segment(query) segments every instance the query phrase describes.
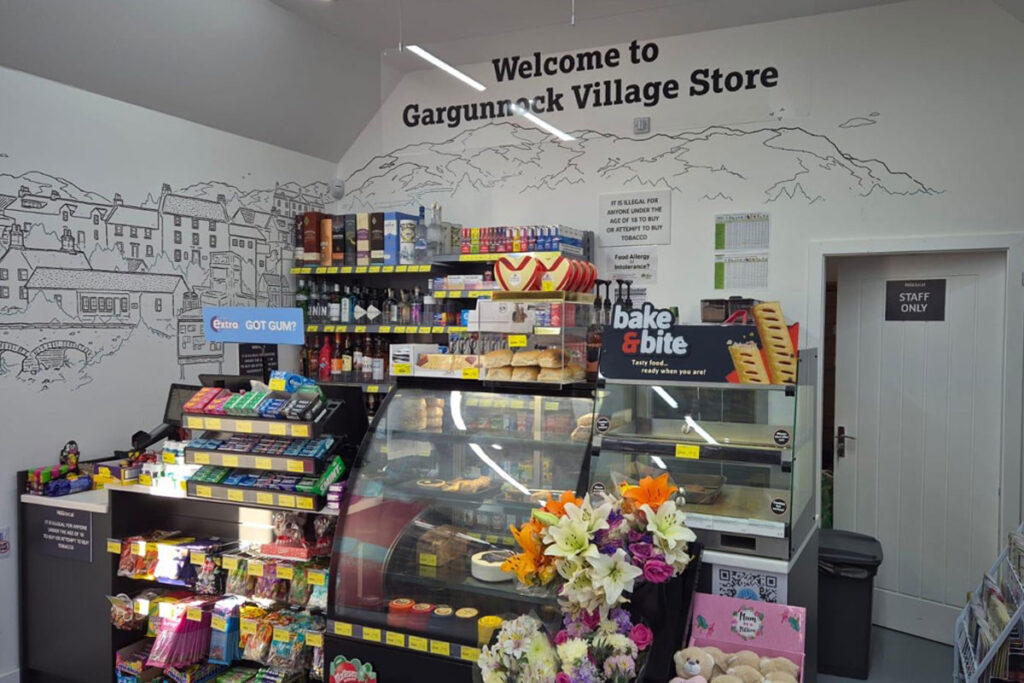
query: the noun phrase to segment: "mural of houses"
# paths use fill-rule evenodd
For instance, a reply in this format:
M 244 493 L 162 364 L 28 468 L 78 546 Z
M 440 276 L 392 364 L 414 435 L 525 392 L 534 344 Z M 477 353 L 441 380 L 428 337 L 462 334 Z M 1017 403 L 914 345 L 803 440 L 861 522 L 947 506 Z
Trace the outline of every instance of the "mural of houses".
M 115 194 L 113 207 L 104 219 L 106 244 L 116 249 L 127 259 L 139 259 L 152 263 L 163 247 L 158 213 L 155 209 L 124 205 L 120 194 Z
M 32 274 L 27 285 L 29 291 L 39 291 L 62 307 L 68 314 L 82 322 L 144 323 L 156 329 L 173 329 L 177 315 L 181 312 L 187 288 L 185 281 L 180 275 L 174 275 L 50 267 L 38 267 Z
M 286 276 L 270 272 L 262 272 L 259 277 L 257 288 L 257 298 L 261 305 L 273 307 L 287 307 L 293 305 L 292 286 Z
M 0 307 L 27 307 L 29 298 L 29 281 L 36 270 L 42 267 L 54 269 L 90 269 L 90 264 L 85 254 L 78 250 L 70 228 L 65 228 L 60 240 L 60 249 L 38 249 L 25 247 L 25 233 L 20 225 L 15 224 L 6 229 L 9 245 L 0 259 Z
M 266 248 L 265 259 L 257 259 L 257 272 L 271 271 L 277 273 L 283 260 L 282 247 L 289 245 L 293 242 L 294 229 L 294 219 L 288 219 L 281 215 L 276 206 L 268 212 L 245 207 L 237 209 L 231 220 L 232 231 L 236 228 L 243 228 L 256 229 L 260 232 Z
M 219 194 L 216 201 L 172 193 L 169 184 L 163 184 L 158 207 L 160 233 L 162 234 L 163 250 L 176 264 L 193 264 L 205 268 L 209 267 L 212 252 L 227 250 L 228 228 L 229 219 L 225 195 Z
M 194 293 L 187 293 L 184 302 L 185 309 L 178 318 L 177 327 L 177 352 L 178 362 L 182 369 L 182 377 L 184 377 L 184 366 L 205 363 L 217 363 L 219 373 L 223 357 L 223 343 L 207 341 L 203 328 L 203 318 L 200 297 Z
M 38 239 L 34 232 L 28 230 L 28 224 L 44 224 L 52 233 L 66 228 L 71 230 L 77 249 L 81 251 L 89 251 L 97 245 L 105 247 L 105 229 L 104 220 L 111 208 L 110 204 L 92 202 L 63 197 L 54 189 L 48 195 L 34 194 L 24 185 L 19 188 L 17 199 L 6 208 L 5 213 L 19 221 L 25 229 L 27 239 Z
M 273 206 L 284 216 L 292 220 L 296 215 L 312 211 L 324 211 L 323 198 L 304 191 L 300 188 L 293 189 L 276 183 L 273 198 Z
M 249 290 L 247 294 L 243 285 L 244 269 L 241 255 L 233 251 L 222 251 L 211 254 L 210 261 L 210 289 L 203 293 L 203 305 L 232 306 L 250 306 L 255 304 L 255 290 Z

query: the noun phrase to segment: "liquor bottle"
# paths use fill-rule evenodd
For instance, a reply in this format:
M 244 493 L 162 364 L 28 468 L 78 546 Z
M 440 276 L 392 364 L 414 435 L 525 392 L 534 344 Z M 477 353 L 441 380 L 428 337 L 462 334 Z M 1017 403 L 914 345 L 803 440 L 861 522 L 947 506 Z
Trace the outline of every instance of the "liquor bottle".
M 364 361 L 364 356 L 362 347 L 360 344 L 358 336 L 353 335 L 352 364 L 352 376 L 354 381 L 361 381 L 362 373 L 362 368 Z
M 365 289 L 357 288 L 359 290 L 355 293 L 356 303 L 353 309 L 353 322 L 357 324 L 365 324 L 367 311 L 366 310 L 367 303 L 366 298 Z
M 344 380 L 343 357 L 343 347 L 340 334 L 336 334 L 334 346 L 331 359 L 331 382 L 340 382 Z
M 337 323 L 341 321 L 341 316 L 340 312 L 341 308 L 341 293 L 340 284 L 334 282 L 329 301 L 329 315 L 328 315 L 330 322 Z
M 342 373 L 344 381 L 353 381 L 353 351 L 351 347 L 351 338 L 342 337 Z
M 308 287 L 304 279 L 300 278 L 298 281 L 296 290 L 295 299 L 296 306 L 302 309 L 305 319 L 309 318 L 307 309 L 309 297 Z
M 399 324 L 399 307 L 393 288 L 389 288 L 387 298 L 385 304 L 385 320 L 390 324 Z
M 429 263 L 430 257 L 427 247 L 427 227 L 425 217 L 425 207 L 419 206 L 419 217 L 416 228 L 416 239 L 414 249 L 415 264 L 424 264 Z
M 426 233 L 427 241 L 427 249 L 428 257 L 431 258 L 440 255 L 442 242 L 441 212 L 440 205 L 435 202 L 431 208 L 431 214 Z
M 380 289 L 371 289 L 367 301 L 366 312 L 367 322 L 370 324 L 379 324 L 383 305 L 380 296 Z
M 350 289 L 348 285 L 346 285 L 339 299 L 339 321 L 344 324 L 347 324 L 351 322 L 351 312 Z
M 361 376 L 360 381 L 366 383 L 371 382 L 373 378 L 373 351 L 369 337 L 364 336 L 363 344 L 364 354 L 362 359 Z
M 331 371 L 331 361 L 332 353 L 329 335 L 323 335 L 323 341 L 319 352 L 318 361 L 318 380 L 322 382 L 330 381 Z
M 413 297 L 410 306 L 410 323 L 414 325 L 422 325 L 423 298 L 419 288 L 417 285 L 414 289 Z
M 375 352 L 373 357 L 372 372 L 372 382 L 381 382 L 384 380 L 385 368 L 385 350 L 386 346 L 381 338 L 377 338 Z
M 399 305 L 399 325 L 408 325 L 411 320 L 408 290 L 402 289 L 401 291 Z

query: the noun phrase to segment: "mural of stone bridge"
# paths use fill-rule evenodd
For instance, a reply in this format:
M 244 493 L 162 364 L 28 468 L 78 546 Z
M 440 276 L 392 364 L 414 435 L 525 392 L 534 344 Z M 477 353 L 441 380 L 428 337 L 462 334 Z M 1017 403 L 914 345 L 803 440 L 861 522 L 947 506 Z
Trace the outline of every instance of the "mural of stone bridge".
M 10 354 L 21 359 L 20 372 L 34 374 L 41 370 L 62 368 L 69 353 L 79 353 L 86 364 L 93 360 L 96 356 L 110 351 L 132 332 L 134 325 L 107 323 L 94 324 L 82 323 L 0 323 L 0 357 Z

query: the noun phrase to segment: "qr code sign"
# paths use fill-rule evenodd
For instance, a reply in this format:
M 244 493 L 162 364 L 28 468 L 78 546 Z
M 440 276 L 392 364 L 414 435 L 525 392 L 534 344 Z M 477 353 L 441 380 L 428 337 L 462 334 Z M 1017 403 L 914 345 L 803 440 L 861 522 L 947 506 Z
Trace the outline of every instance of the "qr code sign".
M 787 594 L 785 577 L 777 574 L 757 572 L 718 566 L 714 570 L 713 593 L 721 596 L 775 603 L 785 603 L 787 599 Z

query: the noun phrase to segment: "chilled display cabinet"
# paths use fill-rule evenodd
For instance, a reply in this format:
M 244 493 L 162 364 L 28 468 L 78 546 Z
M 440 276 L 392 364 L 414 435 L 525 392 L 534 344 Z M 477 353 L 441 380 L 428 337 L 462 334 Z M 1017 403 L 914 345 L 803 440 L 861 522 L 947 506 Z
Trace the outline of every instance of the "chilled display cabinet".
M 491 391 L 479 383 L 403 378 L 383 404 L 362 447 L 337 528 L 333 554 L 328 661 L 338 654 L 372 662 L 382 680 L 419 680 L 430 674 L 468 680 L 480 647 L 503 620 L 529 612 L 552 624 L 560 618 L 555 593 L 549 589 L 523 587 L 499 566 L 515 547 L 509 526 L 523 524 L 542 501 L 565 490 L 583 491 L 589 479 L 590 420 L 594 409 L 592 389 L 537 385 Z

